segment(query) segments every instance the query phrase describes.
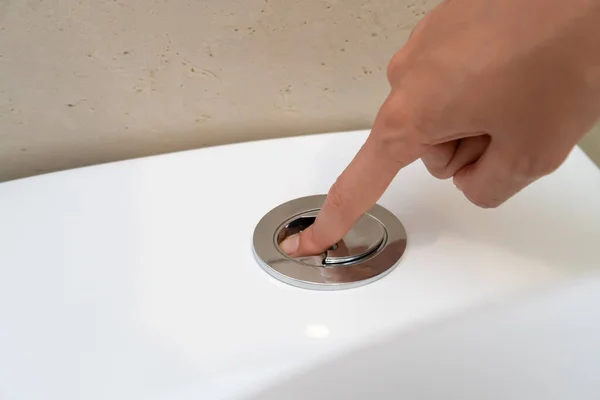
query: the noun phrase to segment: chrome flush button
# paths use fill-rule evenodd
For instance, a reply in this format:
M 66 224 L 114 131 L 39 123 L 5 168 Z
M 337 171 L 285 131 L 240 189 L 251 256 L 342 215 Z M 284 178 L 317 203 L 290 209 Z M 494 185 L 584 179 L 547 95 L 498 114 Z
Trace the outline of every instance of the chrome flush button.
M 384 276 L 394 269 L 406 248 L 406 232 L 403 226 L 395 216 L 380 205 L 376 205 L 360 219 L 350 232 L 338 243 L 321 255 L 301 258 L 291 258 L 280 249 L 279 245 L 286 237 L 302 231 L 313 223 L 326 197 L 324 194 L 296 199 L 285 203 L 272 210 L 261 219 L 255 229 L 253 241 L 255 255 L 262 268 L 272 276 L 281 281 L 300 288 L 323 290 L 333 290 L 357 287 L 370 283 Z

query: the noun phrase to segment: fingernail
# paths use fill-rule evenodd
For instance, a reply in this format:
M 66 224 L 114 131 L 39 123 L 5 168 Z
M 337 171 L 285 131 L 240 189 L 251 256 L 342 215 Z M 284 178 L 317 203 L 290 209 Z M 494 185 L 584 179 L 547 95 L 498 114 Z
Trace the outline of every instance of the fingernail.
M 286 238 L 280 243 L 280 247 L 282 251 L 289 255 L 293 254 L 294 253 L 298 250 L 300 242 L 300 239 L 299 234 L 295 234 Z

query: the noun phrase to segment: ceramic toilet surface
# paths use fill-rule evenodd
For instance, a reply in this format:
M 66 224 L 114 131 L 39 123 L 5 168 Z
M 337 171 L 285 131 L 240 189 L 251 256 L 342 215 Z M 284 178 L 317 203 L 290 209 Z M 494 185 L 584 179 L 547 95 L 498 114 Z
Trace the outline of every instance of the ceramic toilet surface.
M 292 199 L 324 193 L 363 143 L 368 133 L 363 131 L 263 141 L 216 147 L 78 169 L 0 184 L 0 399 L 163 399 L 186 398 L 219 399 L 242 398 L 276 383 L 296 371 L 380 340 L 387 335 L 407 332 L 432 323 L 595 273 L 600 266 L 598 243 L 600 236 L 600 170 L 577 148 L 556 173 L 533 184 L 502 207 L 494 210 L 481 210 L 468 203 L 449 181 L 437 181 L 418 162 L 402 170 L 379 202 L 402 222 L 408 237 L 407 248 L 396 268 L 383 278 L 362 287 L 340 291 L 316 291 L 293 287 L 274 278 L 262 269 L 253 256 L 252 237 L 258 223 L 270 210 Z

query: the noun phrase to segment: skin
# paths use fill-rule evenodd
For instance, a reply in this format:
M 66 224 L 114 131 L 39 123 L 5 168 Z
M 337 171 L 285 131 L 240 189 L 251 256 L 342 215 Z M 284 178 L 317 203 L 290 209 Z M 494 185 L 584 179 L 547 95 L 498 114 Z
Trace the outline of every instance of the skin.
M 370 135 L 356 156 L 334 183 L 314 224 L 299 234 L 288 238 L 280 245 L 291 257 L 319 254 L 341 239 L 378 200 L 401 168 L 421 158 L 433 177 L 451 179 L 467 199 L 479 207 L 496 208 L 533 182 L 551 173 L 560 166 L 577 143 L 592 127 L 600 115 L 600 0 L 446 0 L 426 15 L 413 31 L 407 43 L 393 57 L 387 70 L 391 89 L 375 119 Z

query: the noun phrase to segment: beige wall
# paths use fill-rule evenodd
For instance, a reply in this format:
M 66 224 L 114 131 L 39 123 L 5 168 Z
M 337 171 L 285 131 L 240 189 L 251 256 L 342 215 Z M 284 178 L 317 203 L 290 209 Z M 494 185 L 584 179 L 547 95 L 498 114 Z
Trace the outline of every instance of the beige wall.
M 0 0 L 0 181 L 89 164 L 244 140 L 368 127 L 387 91 L 385 68 L 390 57 L 402 44 L 417 20 L 439 1 L 435 0 L 131 0 Z M 600 150 L 599 133 L 595 145 Z
M 597 125 L 581 142 L 581 146 L 594 161 L 600 166 L 600 125 Z

